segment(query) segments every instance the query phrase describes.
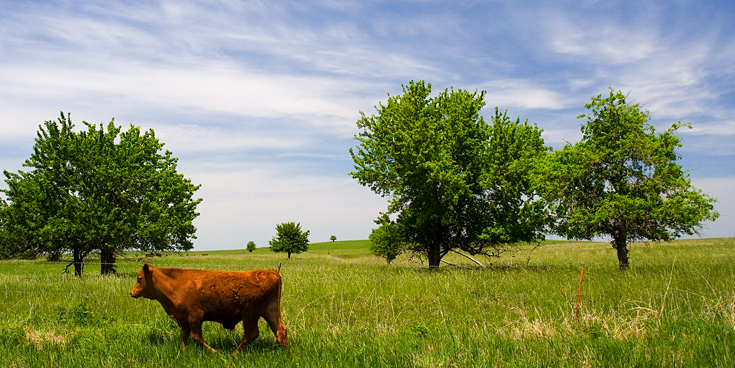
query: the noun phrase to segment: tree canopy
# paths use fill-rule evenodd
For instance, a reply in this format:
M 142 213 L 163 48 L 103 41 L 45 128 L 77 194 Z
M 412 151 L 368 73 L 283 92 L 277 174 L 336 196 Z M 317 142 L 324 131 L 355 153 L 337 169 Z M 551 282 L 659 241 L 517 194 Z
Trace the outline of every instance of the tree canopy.
M 622 92 L 611 90 L 607 98 L 600 95 L 592 98 L 592 102 L 584 106 L 591 111 L 579 117 L 588 120 L 582 127 L 583 136 L 580 142 L 566 145 L 551 156 L 545 174 L 546 196 L 554 203 L 557 233 L 568 238 L 587 239 L 603 235 L 610 236 L 618 257 L 620 270 L 626 270 L 629 265 L 627 245 L 632 241 L 641 240 L 665 241 L 677 238 L 683 234 L 694 234 L 699 230 L 703 221 L 716 219 L 718 215 L 713 206 L 715 201 L 691 185 L 688 175 L 676 161 L 681 157 L 675 152 L 681 145 L 681 139 L 675 134 L 678 129 L 689 125 L 678 122 L 665 131 L 657 134 L 650 122 L 649 112 L 637 105 L 628 103 Z
M 276 224 L 276 234 L 269 243 L 272 251 L 277 253 L 284 252 L 288 254 L 288 258 L 290 259 L 292 253 L 299 254 L 308 250 L 309 241 L 308 238 L 310 230 L 302 231 L 300 223 L 291 222 Z
M 82 266 L 87 255 L 95 250 L 101 252 L 102 273 L 114 272 L 115 255 L 125 250 L 136 249 L 148 251 L 190 250 L 196 229 L 192 222 L 198 215 L 195 208 L 202 200 L 191 198 L 198 187 L 176 171 L 177 160 L 169 151 L 161 152 L 163 144 L 156 139 L 153 130 L 143 132 L 133 125 L 125 132 L 111 120 L 106 127 L 83 122 L 87 129 L 76 133 L 69 116 L 62 113 L 58 121 L 47 121 L 39 128 L 32 156 L 22 164 L 30 170 L 16 173 L 4 172 L 8 189 L 1 191 L 8 197 L 0 213 L 2 234 L 0 247 L 6 256 L 15 255 L 37 256 L 44 253 L 54 258 L 65 252 L 73 252 L 76 275 L 81 276 Z
M 527 123 L 514 122 L 496 110 L 492 125 L 488 125 L 479 113 L 484 105 L 484 91 L 471 93 L 464 90 L 446 90 L 431 98 L 431 85 L 413 81 L 403 87 L 403 95 L 389 97 L 387 103 L 376 106 L 377 114 L 368 116 L 362 112 L 357 124 L 361 132 L 355 137 L 359 142 L 356 150 L 349 150 L 356 167 L 351 176 L 378 194 L 389 198 L 388 211 L 376 222 L 390 228 L 374 232 L 373 239 L 390 239 L 382 245 L 401 244 L 404 248 L 425 254 L 431 268 L 438 267 L 443 256 L 453 249 L 460 249 L 475 254 L 491 254 L 499 245 L 543 238 L 543 228 L 548 221 L 543 215 L 545 208 L 538 199 L 529 176 L 531 164 L 547 150 L 540 136 L 541 131 Z

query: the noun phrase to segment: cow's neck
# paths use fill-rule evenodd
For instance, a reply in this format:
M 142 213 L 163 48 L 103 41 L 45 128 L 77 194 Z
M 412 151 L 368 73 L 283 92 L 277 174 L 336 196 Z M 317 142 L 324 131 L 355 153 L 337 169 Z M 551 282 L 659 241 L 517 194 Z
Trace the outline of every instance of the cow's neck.
M 169 315 L 172 314 L 175 300 L 175 280 L 171 278 L 159 269 L 158 272 L 152 272 L 152 277 L 155 293 L 155 299 L 159 301 Z

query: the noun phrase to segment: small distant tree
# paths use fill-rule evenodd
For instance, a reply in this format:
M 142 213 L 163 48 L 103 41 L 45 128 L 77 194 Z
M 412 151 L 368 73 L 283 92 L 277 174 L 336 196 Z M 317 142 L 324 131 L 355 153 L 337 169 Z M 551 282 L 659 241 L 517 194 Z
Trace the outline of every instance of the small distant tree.
M 330 238 L 331 241 L 335 242 L 337 239 L 338 238 L 334 235 L 333 234 Z
M 249 241 L 247 244 L 246 249 L 248 252 L 252 252 L 256 249 L 256 245 L 253 241 Z
M 310 230 L 302 231 L 300 224 L 301 223 L 289 222 L 276 225 L 276 236 L 269 242 L 272 251 L 277 253 L 282 252 L 286 252 L 288 255 L 289 260 L 293 252 L 297 254 L 308 251 L 308 238 Z

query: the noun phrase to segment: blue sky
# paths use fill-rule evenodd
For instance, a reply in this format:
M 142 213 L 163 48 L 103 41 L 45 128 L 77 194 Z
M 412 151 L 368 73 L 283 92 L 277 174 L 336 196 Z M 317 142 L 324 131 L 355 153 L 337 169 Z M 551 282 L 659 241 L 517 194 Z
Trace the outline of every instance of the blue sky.
M 249 240 L 266 247 L 277 223 L 295 221 L 311 231 L 310 241 L 327 241 L 332 234 L 341 240 L 366 239 L 386 201 L 360 185 L 347 174 L 354 168 L 348 150 L 353 144 L 359 112 L 374 113 L 374 107 L 411 80 L 426 80 L 437 92 L 449 87 L 487 91 L 484 115 L 490 116 L 496 106 L 542 127 L 546 143 L 558 148 L 581 137 L 579 115 L 585 113 L 584 105 L 609 87 L 629 93 L 629 99 L 649 109 L 656 129 L 664 130 L 677 121 L 690 122 L 694 128 L 680 130 L 682 164 L 696 187 L 718 199 L 719 220 L 704 225 L 703 237 L 735 236 L 735 31 L 735 4 L 731 1 L 410 1 L 183 1 L 0 1 L 0 169 L 16 171 L 30 155 L 38 125 L 58 117 L 60 111 L 69 112 L 79 128 L 82 120 L 94 123 L 107 122 L 151 128 L 179 160 L 179 171 L 203 187 L 196 193 L 202 199 L 195 250 L 242 249 Z

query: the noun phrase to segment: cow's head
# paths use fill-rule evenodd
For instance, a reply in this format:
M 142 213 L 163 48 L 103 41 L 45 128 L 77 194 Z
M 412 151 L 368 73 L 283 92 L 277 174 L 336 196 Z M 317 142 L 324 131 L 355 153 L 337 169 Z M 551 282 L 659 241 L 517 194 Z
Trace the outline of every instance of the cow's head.
M 132 290 L 130 291 L 130 295 L 135 298 L 144 297 L 150 299 L 152 299 L 154 295 L 152 281 L 151 273 L 151 268 L 148 264 L 144 264 L 143 268 L 139 272 L 137 276 L 137 280 Z

